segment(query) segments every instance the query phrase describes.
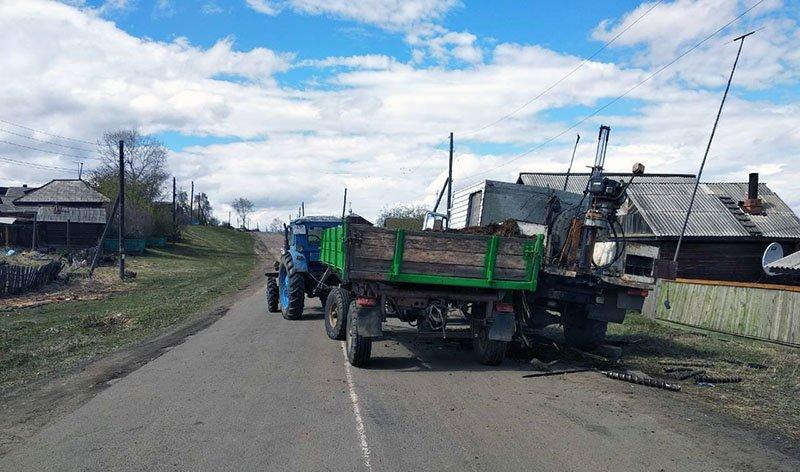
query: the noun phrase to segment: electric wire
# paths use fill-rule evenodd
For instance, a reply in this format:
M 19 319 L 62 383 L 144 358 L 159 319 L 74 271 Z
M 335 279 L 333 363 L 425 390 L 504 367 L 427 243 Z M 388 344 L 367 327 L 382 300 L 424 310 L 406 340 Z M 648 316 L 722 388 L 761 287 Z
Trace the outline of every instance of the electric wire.
M 26 139 L 46 144 L 84 152 L 93 153 L 98 152 L 94 149 L 88 149 L 81 147 L 73 146 L 62 144 L 56 142 L 43 140 L 30 136 L 26 135 L 2 128 L 0 128 L 0 132 L 2 132 L 16 136 Z
M 77 170 L 63 167 L 55 166 L 30 162 L 22 161 L 2 156 L 0 156 L 0 161 L 17 165 L 40 169 L 45 170 L 53 170 L 73 173 Z
M 0 122 L 4 123 L 34 132 L 40 133 L 49 136 L 61 139 L 92 145 L 96 145 L 96 143 L 66 136 L 51 133 L 41 130 L 25 126 L 17 123 L 2 119 L 0 119 Z
M 460 135 L 461 137 L 473 135 L 498 124 L 513 116 L 549 92 L 580 69 L 610 45 L 647 15 L 663 1 L 659 0 L 654 3 L 640 16 L 635 19 L 632 23 L 628 25 L 610 40 L 604 44 L 565 75 L 560 78 L 538 94 L 510 112 L 502 116 L 494 121 L 474 130 Z
M 695 50 L 729 26 L 737 21 L 766 0 L 760 0 L 754 4 L 739 15 L 710 34 L 666 64 L 662 66 L 615 98 L 596 109 L 592 112 L 555 135 L 547 139 L 538 145 L 512 157 L 510 160 L 489 169 L 464 177 L 467 179 L 488 173 L 510 164 L 533 152 L 537 151 L 585 122 L 599 113 L 617 102 L 674 64 L 687 55 Z M 466 184 L 467 186 L 477 182 L 477 180 Z
M 69 157 L 83 160 L 86 159 L 96 160 L 100 160 L 100 157 L 81 156 L 53 151 L 25 145 L 4 140 L 0 138 L 0 143 L 2 143 L 35 151 L 47 153 L 59 156 Z

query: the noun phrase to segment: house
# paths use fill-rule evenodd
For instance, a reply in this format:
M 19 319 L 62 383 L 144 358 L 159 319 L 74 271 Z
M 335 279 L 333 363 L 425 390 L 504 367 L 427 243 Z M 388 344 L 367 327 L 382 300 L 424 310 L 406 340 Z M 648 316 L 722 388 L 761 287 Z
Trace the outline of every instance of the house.
M 40 187 L 0 187 L 0 236 L 6 246 L 32 246 L 35 231 L 37 246 L 63 247 L 88 247 L 96 244 L 106 222 L 106 206 L 109 202 L 108 198 L 91 188 L 85 181 L 78 179 L 56 179 Z
M 751 174 L 749 181 L 742 183 L 703 183 L 699 186 L 678 259 L 678 277 L 685 278 L 750 282 L 785 282 L 781 278 L 766 277 L 761 260 L 767 246 L 774 241 L 780 243 L 788 253 L 800 250 L 800 220 L 784 201 L 764 183 L 758 183 L 758 174 Z M 571 205 L 579 202 L 589 177 L 588 173 L 570 174 L 568 180 L 566 173 L 521 173 L 515 184 L 487 180 L 454 193 L 451 221 L 451 228 L 495 223 L 510 218 L 544 226 L 547 216 L 548 200 L 556 196 L 562 204 Z M 695 176 L 687 174 L 650 174 L 635 178 L 627 191 L 628 198 L 618 213 L 627 239 L 659 247 L 661 259 L 672 259 L 694 186 Z M 608 173 L 609 177 L 628 181 L 632 174 Z M 567 191 L 562 190 L 567 179 Z

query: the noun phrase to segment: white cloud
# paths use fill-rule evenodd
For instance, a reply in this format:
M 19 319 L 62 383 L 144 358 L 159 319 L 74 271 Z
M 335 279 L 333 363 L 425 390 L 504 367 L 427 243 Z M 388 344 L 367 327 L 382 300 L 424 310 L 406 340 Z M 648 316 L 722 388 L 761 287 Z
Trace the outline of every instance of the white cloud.
M 297 12 L 315 15 L 330 15 L 340 18 L 361 22 L 396 31 L 404 30 L 416 24 L 432 22 L 438 20 L 450 9 L 459 3 L 457 0 L 362 0 L 358 1 L 340 0 L 247 0 L 247 5 L 256 11 L 273 16 L 278 14 L 285 6 Z
M 355 210 L 370 217 L 387 204 L 431 199 L 440 186 L 446 166 L 446 151 L 433 148 L 453 130 L 456 137 L 456 188 L 475 178 L 475 173 L 491 170 L 479 177 L 512 179 L 519 170 L 564 170 L 576 132 L 583 136 L 575 168 L 589 162 L 594 150 L 593 137 L 600 122 L 613 126 L 608 167 L 626 171 L 634 161 L 643 161 L 651 172 L 696 172 L 720 96 L 717 77 L 697 76 L 690 84 L 681 76 L 664 73 L 630 93 L 631 106 L 611 107 L 536 152 L 515 159 L 517 152 L 539 145 L 571 124 L 575 114 L 561 112 L 566 106 L 593 109 L 632 87 L 653 70 L 647 61 L 626 64 L 590 61 L 551 91 L 496 126 L 469 136 L 464 135 L 518 107 L 575 68 L 583 60 L 539 46 L 501 43 L 475 61 L 476 53 L 458 47 L 477 47 L 479 39 L 468 33 L 452 33 L 443 28 L 417 29 L 416 58 L 407 65 L 385 55 L 337 56 L 295 62 L 293 55 L 260 48 L 239 52 L 230 37 L 202 49 L 184 39 L 162 42 L 133 37 L 93 13 L 39 0 L 0 3 L 0 49 L 8 52 L 0 57 L 1 118 L 92 141 L 103 131 L 123 126 L 141 126 L 145 132 L 176 131 L 195 136 L 239 137 L 250 141 L 190 147 L 170 157 L 170 167 L 181 183 L 193 179 L 219 209 L 239 195 L 258 203 L 262 227 L 275 216 L 283 216 L 304 199 L 311 214 L 339 211 L 342 186 L 348 186 Z M 747 171 L 763 169 L 767 183 L 794 205 L 800 207 L 799 173 L 793 161 L 800 152 L 800 103 L 791 96 L 781 104 L 741 96 L 741 84 L 756 67 L 743 60 L 706 169 L 709 179 L 744 179 Z M 300 67 L 332 68 L 321 86 L 292 87 L 275 81 L 273 74 Z M 53 173 L 0 164 L 0 178 L 7 183 L 40 183 Z M 73 168 L 73 159 L 49 157 L 0 145 L 0 155 Z M 729 45 L 699 50 L 684 59 L 700 64 L 733 60 Z M 422 50 L 431 55 L 438 46 L 446 62 L 458 53 L 469 68 L 420 67 Z M 797 58 L 797 49 L 783 58 L 766 53 L 757 67 L 779 72 L 787 56 Z M 774 14 L 769 20 L 789 29 L 794 20 Z M 790 73 L 780 83 L 797 83 Z M 796 31 L 787 40 L 797 45 Z M 0 139 L 15 140 L 0 132 Z
M 246 0 L 246 4 L 252 9 L 257 12 L 268 15 L 273 16 L 278 15 L 281 10 L 277 3 L 271 0 Z

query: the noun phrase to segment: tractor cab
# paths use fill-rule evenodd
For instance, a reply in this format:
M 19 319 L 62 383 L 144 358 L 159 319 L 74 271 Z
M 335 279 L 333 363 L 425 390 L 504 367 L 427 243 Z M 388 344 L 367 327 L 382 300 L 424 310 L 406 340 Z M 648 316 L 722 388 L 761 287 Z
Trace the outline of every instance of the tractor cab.
M 295 266 L 304 272 L 309 271 L 313 272 L 322 265 L 319 261 L 322 233 L 324 229 L 342 224 L 342 218 L 333 216 L 304 216 L 291 221 L 289 225 L 285 227 L 284 240 L 284 253 L 290 253 Z

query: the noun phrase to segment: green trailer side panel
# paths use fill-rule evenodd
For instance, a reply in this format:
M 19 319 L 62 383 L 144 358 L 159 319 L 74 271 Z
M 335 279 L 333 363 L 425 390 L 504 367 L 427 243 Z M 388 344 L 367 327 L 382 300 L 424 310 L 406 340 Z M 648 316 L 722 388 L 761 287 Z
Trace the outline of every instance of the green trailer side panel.
M 387 275 L 387 280 L 396 282 L 477 288 L 520 290 L 536 291 L 544 250 L 544 235 L 538 235 L 524 244 L 523 255 L 526 267 L 524 280 L 504 280 L 495 278 L 495 266 L 501 238 L 495 235 L 488 237 L 484 265 L 484 278 L 475 278 L 411 273 L 403 271 L 403 258 L 405 246 L 405 230 L 397 229 L 395 235 L 395 245 L 390 269 Z M 320 257 L 321 261 L 335 270 L 343 279 L 348 271 L 345 244 L 347 225 L 325 229 L 323 233 Z
M 322 239 L 320 254 L 320 260 L 325 264 L 331 267 L 341 275 L 343 275 L 345 268 L 345 250 L 344 239 L 345 229 L 344 225 L 324 229 Z

